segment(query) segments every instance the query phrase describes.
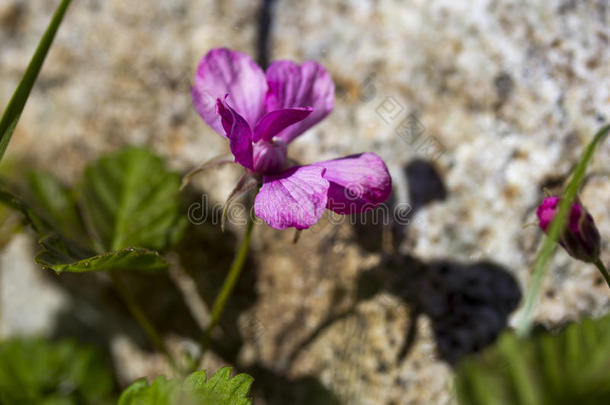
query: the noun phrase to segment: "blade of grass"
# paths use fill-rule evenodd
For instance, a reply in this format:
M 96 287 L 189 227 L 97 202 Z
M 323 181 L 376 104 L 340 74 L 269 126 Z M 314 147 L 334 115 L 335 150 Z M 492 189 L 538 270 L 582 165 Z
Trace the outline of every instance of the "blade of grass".
M 535 261 L 532 279 L 526 297 L 524 306 L 521 313 L 518 328 L 518 333 L 522 336 L 529 334 L 532 324 L 532 316 L 534 307 L 538 301 L 543 279 L 553 253 L 556 248 L 558 239 L 561 231 L 565 226 L 567 219 L 569 210 L 585 177 L 587 167 L 594 154 L 596 148 L 604 139 L 610 130 L 610 125 L 606 125 L 600 129 L 583 152 L 576 168 L 560 202 L 558 213 L 552 223 L 545 239 Z
M 32 88 L 37 78 L 47 54 L 65 14 L 67 8 L 72 0 L 62 0 L 55 12 L 50 23 L 42 37 L 32 58 L 5 110 L 0 121 L 0 160 L 2 159 L 23 110 Z

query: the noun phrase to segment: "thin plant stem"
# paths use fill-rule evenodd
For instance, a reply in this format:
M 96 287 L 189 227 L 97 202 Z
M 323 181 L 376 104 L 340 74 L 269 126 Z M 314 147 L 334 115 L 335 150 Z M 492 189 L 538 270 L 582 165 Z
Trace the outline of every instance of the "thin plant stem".
M 31 59 L 21 79 L 0 120 L 0 160 L 2 159 L 12 136 L 33 86 L 37 79 L 45 59 L 54 39 L 58 29 L 62 22 L 67 9 L 72 0 L 62 0 L 58 6 Z
M 604 265 L 600 258 L 598 258 L 594 263 L 601 273 L 609 287 L 610 287 L 610 274 L 609 274 L 607 269 Z
M 113 271 L 109 272 L 114 286 L 121 296 L 132 315 L 148 336 L 150 340 L 159 352 L 164 354 L 173 370 L 178 372 L 180 371 L 175 360 L 170 353 L 161 335 L 147 317 L 117 272 Z
M 211 314 L 211 321 L 204 333 L 201 344 L 201 350 L 199 359 L 195 365 L 199 364 L 210 343 L 212 332 L 219 322 L 224 311 L 227 302 L 233 291 L 245 264 L 249 248 L 254 222 L 254 217 L 252 213 L 249 213 L 248 216 L 246 232 L 230 269 L 223 283 L 221 290 L 214 303 Z

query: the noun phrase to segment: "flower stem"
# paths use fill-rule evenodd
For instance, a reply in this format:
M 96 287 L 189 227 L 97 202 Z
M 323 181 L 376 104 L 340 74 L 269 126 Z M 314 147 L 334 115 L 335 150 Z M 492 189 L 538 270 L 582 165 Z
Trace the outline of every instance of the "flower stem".
M 201 344 L 201 352 L 197 364 L 199 364 L 210 343 L 212 332 L 219 322 L 227 302 L 238 280 L 245 263 L 249 249 L 254 222 L 253 214 L 249 212 L 246 232 L 228 274 L 223 283 L 221 290 L 214 303 L 211 314 L 211 320 L 203 336 Z
M 71 0 L 62 0 L 55 10 L 50 22 L 41 38 L 35 51 L 27 67 L 0 120 L 0 160 L 2 159 L 24 108 L 33 86 L 37 79 L 48 52 L 52 44 L 58 30 L 62 22 Z
M 159 352 L 163 353 L 173 370 L 178 371 L 177 363 L 171 355 L 163 339 L 160 334 L 149 320 L 129 290 L 117 272 L 112 271 L 109 272 L 114 286 L 121 296 L 132 315 L 148 336 L 150 340 Z
M 609 287 L 610 287 L 610 275 L 607 270 L 600 258 L 598 258 L 594 263 L 601 273 Z

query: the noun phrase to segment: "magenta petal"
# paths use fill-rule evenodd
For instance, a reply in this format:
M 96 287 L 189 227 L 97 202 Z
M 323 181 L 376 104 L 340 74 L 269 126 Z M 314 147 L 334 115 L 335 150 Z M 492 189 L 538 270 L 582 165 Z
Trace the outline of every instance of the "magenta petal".
M 231 151 L 235 157 L 235 161 L 239 163 L 243 166 L 249 169 L 253 169 L 253 158 L 252 135 L 251 130 L 246 120 L 226 103 L 218 99 L 217 102 L 217 110 L 220 117 L 222 126 L 226 134 L 230 141 L 230 147 Z
M 541 205 L 537 209 L 537 214 L 539 221 L 539 225 L 542 230 L 546 233 L 548 227 L 552 221 L 555 215 L 557 207 L 559 203 L 560 198 L 555 196 L 545 198 Z
M 191 91 L 194 106 L 204 120 L 209 125 L 222 136 L 223 132 L 219 117 L 216 113 L 216 102 L 218 98 L 224 99 L 226 93 L 230 95 L 230 103 L 237 112 L 253 127 L 263 114 L 265 110 L 265 95 L 267 91 L 267 85 L 265 75 L 259 66 L 246 54 L 224 48 L 219 48 L 209 51 L 200 62 Z
M 545 233 L 557 213 L 559 206 L 560 198 L 556 196 L 552 196 L 544 199 L 537 209 L 537 214 L 539 221 L 539 226 Z M 570 211 L 568 223 L 569 228 L 572 232 L 577 233 L 579 232 L 580 224 L 583 217 L 583 207 L 576 201 L 572 206 Z
M 587 262 L 594 262 L 599 259 L 601 243 L 600 235 L 592 216 L 590 214 L 577 198 L 571 207 L 567 225 L 560 233 L 558 241 L 568 254 L 577 259 Z M 553 222 L 558 211 L 561 199 L 556 196 L 545 198 L 542 203 L 538 206 L 537 213 L 540 228 L 546 233 Z
M 254 128 L 253 142 L 257 142 L 261 139 L 267 141 L 271 140 L 276 135 L 288 127 L 307 118 L 314 110 L 310 107 L 299 107 L 295 108 L 288 108 L 276 110 L 265 114 L 259 121 Z
M 338 159 L 315 163 L 316 166 L 325 168 L 324 178 L 330 182 L 328 197 L 327 208 L 341 214 L 360 213 L 374 208 L 387 200 L 391 192 L 392 186 L 391 178 L 384 162 L 380 157 L 372 153 L 364 153 Z
M 579 233 L 580 231 L 581 223 L 585 214 L 582 205 L 577 202 L 572 205 L 570 213 L 568 222 L 570 230 L 575 233 Z
M 324 168 L 313 166 L 298 166 L 286 170 L 279 175 L 269 176 L 264 176 L 262 186 L 255 199 L 254 208 L 256 215 L 262 219 L 270 226 L 277 229 L 285 229 L 291 227 L 299 229 L 305 229 L 315 224 L 323 215 L 327 202 L 327 193 L 329 186 L 329 182 L 323 178 Z
M 288 143 L 325 117 L 332 111 L 334 102 L 334 84 L 330 76 L 323 66 L 313 61 L 308 61 L 300 65 L 290 61 L 276 61 L 270 65 L 266 72 L 266 76 L 269 88 L 266 98 L 266 104 L 267 112 L 283 108 L 305 107 L 309 106 L 313 107 L 313 113 L 303 121 L 284 130 L 279 137 Z

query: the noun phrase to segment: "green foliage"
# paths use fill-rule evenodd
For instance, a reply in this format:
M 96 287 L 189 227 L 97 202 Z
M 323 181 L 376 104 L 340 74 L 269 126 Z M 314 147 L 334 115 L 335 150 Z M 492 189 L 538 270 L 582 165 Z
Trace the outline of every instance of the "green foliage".
M 46 222 L 51 230 L 56 229 L 72 241 L 81 243 L 85 242 L 85 246 L 91 248 L 85 241 L 88 241 L 87 233 L 80 216 L 76 201 L 71 190 L 63 186 L 58 180 L 48 173 L 33 171 L 26 174 L 25 199 L 31 203 L 33 211 L 39 214 Z
M 4 248 L 10 241 L 15 234 L 20 231 L 23 227 L 18 215 L 11 208 L 4 205 L 0 204 L 0 249 Z M 10 159 L 4 159 L 0 164 L 0 176 L 8 178 L 15 178 L 21 170 L 21 161 L 12 158 Z M 2 180 L 0 179 L 0 185 Z
M 466 359 L 459 367 L 456 384 L 460 405 L 589 405 L 610 404 L 610 315 L 597 320 L 586 320 L 569 326 L 559 334 L 554 335 L 547 332 L 541 332 L 529 338 L 520 338 L 508 333 L 502 336 L 495 346 L 480 355 Z
M 143 149 L 129 148 L 120 153 L 102 158 L 95 164 L 86 169 L 83 181 L 78 190 L 79 200 L 82 204 L 84 215 L 91 227 L 98 243 L 104 251 L 121 249 L 132 246 L 144 247 L 155 250 L 161 250 L 176 240 L 176 225 L 180 218 L 178 194 L 181 178 L 178 174 L 168 172 L 160 158 Z
M 32 88 L 37 78 L 47 54 L 71 0 L 62 0 L 58 6 L 45 32 L 42 37 L 34 54 L 21 80 L 0 120 L 0 161 L 2 158 L 21 115 Z
M 244 374 L 239 374 L 231 379 L 231 367 L 226 367 L 221 369 L 208 380 L 204 371 L 194 372 L 183 381 L 169 380 L 164 377 L 159 377 L 149 385 L 143 380 L 136 381 L 121 394 L 118 405 L 251 405 L 253 401 L 247 397 L 254 378 Z
M 184 229 L 185 221 L 181 214 L 178 190 L 180 183 L 179 175 L 167 171 L 161 159 L 146 150 L 135 148 L 128 148 L 118 153 L 104 157 L 86 169 L 84 177 L 73 190 L 66 188 L 50 175 L 38 172 L 29 173 L 23 200 L 6 191 L 0 191 L 0 201 L 20 211 L 39 235 L 43 250 L 35 259 L 41 264 L 58 272 L 66 271 L 75 272 L 133 269 L 151 271 L 165 268 L 166 264 L 156 251 L 166 249 L 179 239 Z
M 5 405 L 111 405 L 114 383 L 109 370 L 99 353 L 91 348 L 80 346 L 71 341 L 51 343 L 38 339 L 13 339 L 0 342 L 0 404 Z
M 181 384 L 176 380 L 169 380 L 162 376 L 158 378 L 149 385 L 143 379 L 137 381 L 128 387 L 121 395 L 119 399 L 118 405 L 163 405 L 178 404 L 181 396 Z
M 160 257 L 158 253 L 147 249 L 129 248 L 97 255 L 80 260 L 76 257 L 66 253 L 64 250 L 60 250 L 63 246 L 60 241 L 51 239 L 43 239 L 39 242 L 46 249 L 36 256 L 36 260 L 44 266 L 51 268 L 59 273 L 64 271 L 75 272 L 105 271 L 118 270 L 129 270 L 152 271 L 163 270 L 167 268 L 167 263 Z

